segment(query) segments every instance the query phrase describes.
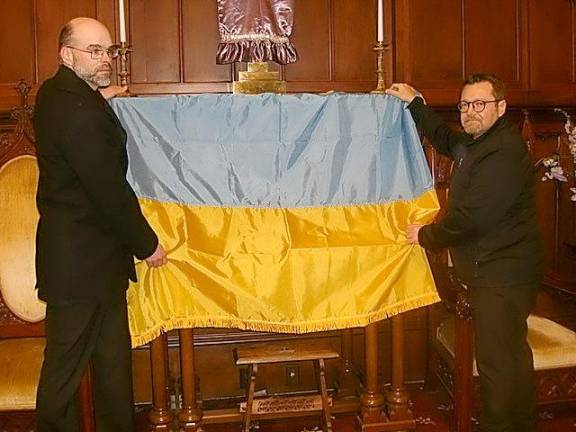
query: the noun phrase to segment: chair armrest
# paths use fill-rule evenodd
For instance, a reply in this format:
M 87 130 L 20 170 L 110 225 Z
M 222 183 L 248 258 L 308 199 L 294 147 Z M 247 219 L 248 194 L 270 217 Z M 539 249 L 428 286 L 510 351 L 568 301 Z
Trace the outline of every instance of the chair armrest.
M 460 281 L 455 274 L 452 267 L 448 265 L 447 256 L 445 252 L 437 253 L 429 252 L 428 256 L 432 272 L 440 298 L 447 309 L 456 315 L 460 319 L 471 320 L 471 311 L 469 299 L 469 294 L 467 286 Z

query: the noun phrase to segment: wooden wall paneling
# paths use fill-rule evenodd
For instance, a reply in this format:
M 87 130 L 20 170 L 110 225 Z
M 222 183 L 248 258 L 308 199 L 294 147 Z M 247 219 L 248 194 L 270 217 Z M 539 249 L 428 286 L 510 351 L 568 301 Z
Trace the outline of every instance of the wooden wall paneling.
M 53 0 L 36 0 L 37 38 L 38 84 L 50 77 L 56 72 L 58 65 L 58 37 L 60 30 L 64 24 L 73 18 L 82 16 L 96 18 L 97 7 L 95 0 L 61 0 L 57 2 Z
M 112 39 L 115 43 L 119 43 L 120 40 L 119 35 L 119 24 L 118 22 L 119 18 L 118 3 L 117 5 L 118 0 L 94 0 L 96 7 L 96 14 L 95 18 L 102 22 L 109 30 L 111 34 Z
M 405 340 L 404 355 L 404 372 L 406 382 L 420 382 L 424 379 L 426 366 L 427 322 L 427 308 L 421 308 L 404 314 L 404 336 Z M 379 353 L 379 381 L 382 386 L 392 383 L 392 361 L 391 318 L 378 322 L 379 341 L 378 345 Z M 364 335 L 362 328 L 354 328 L 353 333 L 353 364 L 355 369 L 361 377 L 365 376 Z
M 20 100 L 14 88 L 16 83 L 21 79 L 25 79 L 28 83 L 35 83 L 37 79 L 36 65 L 35 17 L 34 0 L 24 0 L 19 2 L 2 1 L 0 5 L 0 111 L 9 109 L 17 105 Z
M 543 169 L 539 167 L 537 178 L 536 193 L 537 191 L 537 205 L 539 221 L 543 236 L 546 254 L 545 259 L 545 265 L 547 269 L 551 269 L 555 267 L 553 252 L 555 248 L 554 230 L 555 228 L 554 222 L 555 218 L 555 182 L 549 180 L 544 182 L 541 179 L 544 173 Z M 555 151 L 556 145 L 555 138 L 539 139 L 532 149 L 535 161 L 550 155 Z
M 395 78 L 396 74 L 394 61 L 396 49 L 394 42 L 394 35 L 396 34 L 395 11 L 396 6 L 394 0 L 384 0 L 384 42 L 386 49 L 384 52 L 384 81 L 386 86 L 388 86 L 394 82 L 398 82 Z M 376 59 L 374 57 L 374 68 L 377 69 Z
M 540 225 L 543 234 L 546 256 L 546 271 L 555 273 L 557 277 L 565 281 L 576 281 L 576 256 L 567 245 L 576 243 L 576 204 L 570 200 L 569 188 L 574 186 L 574 178 L 569 176 L 568 182 L 544 181 L 538 181 L 537 188 L 537 206 Z M 564 120 L 559 113 L 554 113 L 551 108 L 532 112 L 531 117 L 532 127 L 537 137 L 536 143 L 531 147 L 536 161 L 560 151 L 563 169 L 569 173 L 573 172 L 572 158 L 569 154 L 569 150 L 565 142 L 566 138 L 564 131 Z M 538 169 L 538 179 L 542 177 L 545 171 L 542 166 Z
M 236 344 L 224 344 L 218 345 L 203 346 L 196 348 L 196 374 L 200 377 L 199 390 L 203 400 L 210 400 L 226 398 L 240 398 L 245 395 L 245 389 L 241 387 L 240 378 L 240 369 L 234 364 L 233 353 Z M 263 381 L 259 381 L 259 389 L 262 387 Z
M 511 105 L 573 105 L 576 99 L 575 6 L 568 0 L 488 0 L 480 2 L 473 0 L 385 0 L 386 40 L 392 44 L 395 81 L 408 81 L 423 91 L 431 105 L 453 105 L 458 97 L 462 78 L 472 70 L 489 69 L 504 77 L 508 85 Z M 217 41 L 216 4 L 211 0 L 126 0 L 133 53 L 130 57 L 132 93 L 228 92 L 233 73 L 245 65 L 215 66 L 214 58 Z M 288 80 L 288 91 L 320 92 L 332 89 L 342 91 L 370 91 L 375 85 L 375 57 L 372 50 L 376 37 L 376 0 L 296 0 L 294 41 L 301 54 L 300 62 L 280 69 Z M 22 0 L 18 2 L 3 1 L 1 5 L 0 74 L 0 111 L 18 104 L 10 82 L 23 77 L 36 85 L 51 76 L 57 68 L 57 35 L 62 25 L 75 16 L 92 16 L 101 20 L 118 36 L 118 0 Z M 20 50 L 18 57 L 11 54 L 11 48 L 18 45 Z
M 296 88 L 296 82 L 315 82 L 330 81 L 333 75 L 332 66 L 332 43 L 331 0 L 300 0 L 295 3 L 294 30 L 291 39 L 295 46 L 299 55 L 299 60 L 295 63 L 285 66 L 285 79 L 290 82 L 292 89 Z
M 520 0 L 520 11 L 519 15 L 520 23 L 520 69 L 521 89 L 517 98 L 522 101 L 521 107 L 525 107 L 528 100 L 528 91 L 530 87 L 530 39 L 528 5 L 530 0 Z M 515 92 L 515 89 L 508 89 L 508 98 L 511 99 L 511 103 L 514 103 L 513 98 L 510 98 L 511 93 Z
M 464 76 L 464 68 L 463 25 L 462 21 L 463 7 L 462 0 L 430 0 L 423 2 L 416 0 L 401 0 L 397 2 L 396 13 L 397 24 L 396 35 L 400 43 L 396 48 L 396 56 L 395 60 L 399 77 L 404 81 L 408 81 L 423 92 L 429 104 L 436 105 L 451 105 L 455 104 L 459 96 L 461 84 Z
M 410 0 L 396 0 L 394 3 L 394 24 L 392 42 L 394 55 L 393 57 L 394 67 L 393 80 L 396 82 L 405 82 L 412 83 L 413 79 L 412 72 L 412 60 L 410 46 L 412 41 L 410 28 Z
M 548 0 L 544 2 L 537 0 L 529 0 L 528 7 L 530 58 L 530 87 L 529 104 L 534 105 L 548 104 L 567 105 L 573 105 L 576 101 L 576 87 L 574 57 L 574 5 L 569 0 Z
M 147 345 L 132 350 L 132 362 L 133 384 L 133 391 L 134 401 L 136 405 L 143 404 L 150 404 L 152 400 L 152 383 L 149 347 Z
M 129 2 L 129 41 L 134 47 L 130 57 L 131 69 L 131 83 L 181 83 L 180 18 L 180 0 L 138 0 Z
M 216 65 L 216 53 L 219 40 L 217 9 L 217 2 L 210 0 L 182 0 L 183 58 L 184 81 L 189 83 L 194 82 L 232 82 L 232 65 Z
M 520 0 L 484 0 L 480 2 L 473 0 L 465 0 L 464 4 L 465 64 L 465 76 L 477 72 L 486 72 L 495 74 L 503 80 L 509 93 L 508 103 L 522 103 L 523 101 L 511 96 L 519 92 L 510 93 L 511 90 L 517 90 L 522 88 L 522 60 L 521 19 Z
M 118 44 L 120 43 L 119 30 L 119 19 L 118 0 L 95 0 L 96 4 L 96 18 L 104 24 L 109 29 L 113 41 Z M 115 84 L 118 82 L 118 78 L 117 71 L 119 67 L 119 60 L 117 60 L 112 62 L 113 71 L 112 76 L 112 83 Z
M 372 50 L 376 42 L 377 34 L 377 2 L 372 0 L 332 0 L 333 8 L 333 35 L 334 53 L 333 60 L 334 80 L 338 82 L 348 82 L 352 81 L 368 85 L 367 89 L 373 89 L 376 83 L 374 54 Z
M 558 220 L 559 226 L 559 231 L 558 258 L 556 268 L 559 274 L 566 280 L 576 281 L 576 203 L 570 200 L 571 193 L 569 187 L 576 187 L 576 180 L 568 174 L 569 182 L 559 184 L 559 207 L 558 205 L 559 216 Z M 560 153 L 563 167 L 566 173 L 575 174 L 575 169 L 573 159 L 569 151 L 566 134 L 560 135 Z M 563 131 L 563 122 L 559 124 L 559 129 Z M 572 289 L 576 294 L 576 286 Z
M 11 1 L 2 1 L 0 7 L 0 111 L 5 111 L 17 105 L 19 101 L 14 88 L 16 82 L 23 79 L 33 86 L 31 97 L 35 96 L 38 85 L 55 73 L 58 65 L 58 37 L 61 27 L 70 19 L 80 16 L 87 16 L 99 19 L 108 27 L 113 35 L 117 28 L 115 24 L 115 0 L 68 0 L 56 2 L 52 0 L 22 0 L 17 2 Z M 17 46 L 18 55 L 13 54 Z
M 0 58 L 8 60 L 1 63 L 0 70 L 0 83 L 5 83 L 9 84 L 16 83 L 21 79 L 31 82 L 36 82 L 34 22 L 35 24 L 34 4 L 34 0 L 24 0 L 17 2 L 3 1 L 0 12 Z

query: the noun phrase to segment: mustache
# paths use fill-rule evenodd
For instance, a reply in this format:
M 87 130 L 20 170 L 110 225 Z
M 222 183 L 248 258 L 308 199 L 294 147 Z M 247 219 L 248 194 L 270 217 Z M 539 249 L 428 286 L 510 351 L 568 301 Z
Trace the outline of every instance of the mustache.
M 108 64 L 105 64 L 97 68 L 97 71 L 101 71 L 110 72 L 112 71 L 112 67 Z
M 464 119 L 464 121 L 465 123 L 475 121 L 481 121 L 481 119 L 480 117 L 472 116 L 468 116 L 468 117 Z

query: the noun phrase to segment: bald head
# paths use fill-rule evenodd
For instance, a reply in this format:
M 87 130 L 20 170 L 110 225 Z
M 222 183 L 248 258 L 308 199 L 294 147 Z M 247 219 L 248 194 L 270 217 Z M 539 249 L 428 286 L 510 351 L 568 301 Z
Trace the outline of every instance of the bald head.
M 87 39 L 92 40 L 94 37 L 107 39 L 109 46 L 111 43 L 111 38 L 108 29 L 100 22 L 92 18 L 86 17 L 80 17 L 70 20 L 62 29 L 59 38 L 59 43 L 60 47 L 69 45 L 82 44 Z M 93 42 L 90 41 L 89 44 Z
M 98 87 L 104 87 L 110 85 L 111 70 L 111 56 L 114 57 L 110 50 L 112 43 L 111 35 L 106 27 L 100 22 L 94 19 L 85 17 L 71 19 L 60 31 L 59 50 L 60 63 L 71 69 L 94 89 Z

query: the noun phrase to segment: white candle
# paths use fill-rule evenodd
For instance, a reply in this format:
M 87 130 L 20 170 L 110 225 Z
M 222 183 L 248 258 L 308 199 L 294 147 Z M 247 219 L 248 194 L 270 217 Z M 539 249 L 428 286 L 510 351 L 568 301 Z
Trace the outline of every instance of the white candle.
M 384 41 L 384 32 L 383 11 L 383 0 L 378 0 L 377 18 L 378 26 L 377 30 L 378 32 L 378 36 L 377 40 L 380 41 Z
M 126 42 L 126 36 L 125 19 L 124 4 L 124 0 L 119 0 L 119 22 L 120 38 L 120 42 Z

